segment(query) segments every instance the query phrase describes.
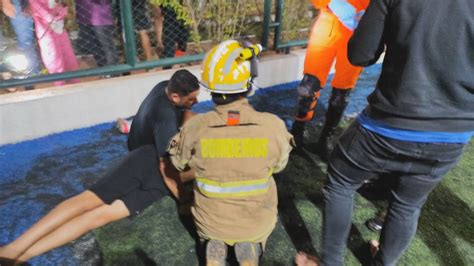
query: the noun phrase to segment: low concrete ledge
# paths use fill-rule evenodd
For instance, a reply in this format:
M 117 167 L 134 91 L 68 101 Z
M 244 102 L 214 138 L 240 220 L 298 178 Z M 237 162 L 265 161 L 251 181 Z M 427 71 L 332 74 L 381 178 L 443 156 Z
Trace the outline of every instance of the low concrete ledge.
M 159 82 L 170 78 L 176 69 L 163 71 L 146 73 L 69 85 L 3 95 L 0 96 L 0 145 L 10 144 L 33 139 L 55 133 L 81 128 L 112 121 L 119 117 L 127 117 L 135 114 L 140 104 L 152 88 Z M 298 80 L 302 78 L 305 50 L 298 50 L 287 54 L 270 55 L 260 59 L 259 70 L 259 76 L 256 81 L 257 87 L 262 88 Z M 185 67 L 199 78 L 200 75 L 200 66 Z M 200 101 L 210 100 L 209 94 L 202 90 L 199 97 Z

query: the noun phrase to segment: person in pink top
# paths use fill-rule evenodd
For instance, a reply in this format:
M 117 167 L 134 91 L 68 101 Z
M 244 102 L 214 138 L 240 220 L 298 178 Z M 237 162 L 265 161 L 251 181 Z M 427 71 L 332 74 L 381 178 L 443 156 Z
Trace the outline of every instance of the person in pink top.
M 30 12 L 35 24 L 35 30 L 41 54 L 42 60 L 49 73 L 61 73 L 67 71 L 79 70 L 79 65 L 75 55 L 67 32 L 64 28 L 64 19 L 67 14 L 67 7 L 61 4 L 56 0 L 35 0 L 33 1 L 29 1 Z M 66 83 L 65 81 L 55 81 L 54 85 L 62 85 Z M 75 79 L 67 81 L 69 83 L 79 82 Z

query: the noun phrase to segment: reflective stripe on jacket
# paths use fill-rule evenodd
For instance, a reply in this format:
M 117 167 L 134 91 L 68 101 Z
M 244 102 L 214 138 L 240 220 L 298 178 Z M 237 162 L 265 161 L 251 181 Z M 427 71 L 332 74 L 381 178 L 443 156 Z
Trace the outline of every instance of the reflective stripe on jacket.
M 318 9 L 328 9 L 331 13 L 335 15 L 342 24 L 350 30 L 353 31 L 357 26 L 369 3 L 369 0 L 330 0 L 332 1 L 324 0 L 311 0 L 314 7 Z
M 199 178 L 199 176 L 196 180 L 196 186 L 201 193 L 209 197 L 218 198 L 230 198 L 252 196 L 264 194 L 268 192 L 270 185 L 270 181 L 271 177 L 259 179 L 241 181 L 225 182 L 219 182 L 204 178 Z

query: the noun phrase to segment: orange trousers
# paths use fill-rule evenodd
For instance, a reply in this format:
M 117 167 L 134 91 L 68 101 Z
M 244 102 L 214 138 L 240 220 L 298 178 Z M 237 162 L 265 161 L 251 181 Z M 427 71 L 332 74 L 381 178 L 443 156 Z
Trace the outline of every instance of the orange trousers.
M 335 60 L 335 76 L 331 83 L 332 87 L 340 89 L 350 89 L 354 88 L 358 78 L 363 68 L 351 65 L 347 57 L 347 48 L 348 42 L 353 32 L 347 28 L 340 22 L 336 16 L 326 9 L 321 9 L 320 15 L 315 22 L 312 29 L 306 53 L 304 68 L 304 74 L 310 74 L 318 78 L 321 83 L 321 87 L 324 88 L 330 71 Z

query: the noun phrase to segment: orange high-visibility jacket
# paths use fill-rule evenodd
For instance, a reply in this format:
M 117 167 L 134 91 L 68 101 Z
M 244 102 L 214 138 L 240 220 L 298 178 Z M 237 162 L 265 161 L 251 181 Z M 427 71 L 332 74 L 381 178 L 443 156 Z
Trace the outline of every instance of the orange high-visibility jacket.
M 312 29 L 308 44 L 305 61 L 304 74 L 310 74 L 318 78 L 324 88 L 332 64 L 336 59 L 336 73 L 331 86 L 341 89 L 350 89 L 354 87 L 361 72 L 362 68 L 351 65 L 347 58 L 347 44 L 359 20 L 369 3 L 369 0 L 311 0 L 314 7 L 320 10 L 320 14 Z

